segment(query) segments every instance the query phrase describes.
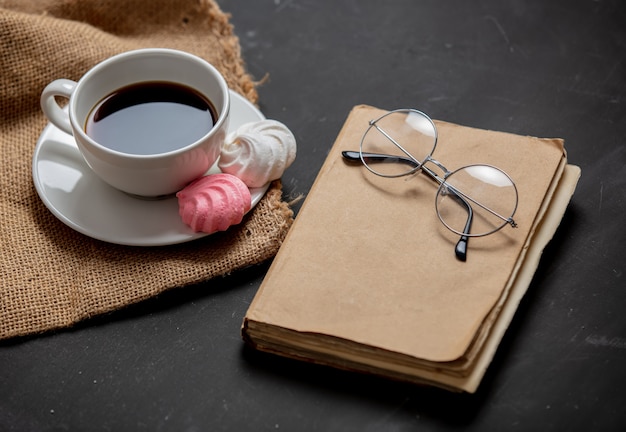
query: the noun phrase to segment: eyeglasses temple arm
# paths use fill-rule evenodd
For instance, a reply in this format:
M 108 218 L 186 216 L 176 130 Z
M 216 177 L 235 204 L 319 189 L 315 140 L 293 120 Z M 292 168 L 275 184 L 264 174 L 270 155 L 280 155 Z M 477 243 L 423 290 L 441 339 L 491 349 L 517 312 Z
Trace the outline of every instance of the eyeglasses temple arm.
M 464 207 L 468 215 L 465 226 L 463 230 L 464 235 L 461 236 L 455 247 L 455 254 L 457 258 L 461 261 L 465 262 L 467 258 L 467 249 L 469 238 L 468 234 L 470 233 L 472 223 L 473 219 L 473 211 L 472 207 L 468 201 L 464 198 L 462 194 L 458 193 L 455 188 L 447 185 L 447 189 L 453 199 L 460 205 Z
M 455 254 L 457 258 L 461 261 L 465 262 L 467 258 L 467 252 L 469 237 L 466 235 L 462 235 L 459 240 L 455 246 Z M 464 232 L 468 233 L 471 225 L 472 216 L 469 214 Z
M 362 153 L 362 157 L 368 162 L 391 163 L 401 163 L 406 164 L 414 168 L 418 167 L 419 164 L 410 158 L 399 156 L 384 154 L 370 153 L 364 152 L 366 153 Z M 361 153 L 357 151 L 342 151 L 342 155 L 346 160 L 351 161 L 358 162 L 362 162 Z

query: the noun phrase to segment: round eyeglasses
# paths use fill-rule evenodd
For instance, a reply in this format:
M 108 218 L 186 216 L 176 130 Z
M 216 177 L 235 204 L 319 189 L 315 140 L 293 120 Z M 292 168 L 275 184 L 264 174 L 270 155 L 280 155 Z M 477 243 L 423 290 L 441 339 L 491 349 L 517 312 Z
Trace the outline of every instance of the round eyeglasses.
M 360 161 L 370 172 L 383 177 L 399 177 L 423 172 L 439 185 L 436 195 L 435 206 L 436 212 L 440 220 L 447 228 L 462 237 L 455 247 L 455 253 L 458 259 L 465 262 L 467 255 L 467 245 L 469 237 L 478 237 L 492 234 L 507 225 L 518 227 L 513 218 L 518 205 L 518 193 L 515 184 L 508 174 L 494 166 L 481 164 L 467 165 L 452 172 L 432 157 L 436 147 L 438 138 L 436 126 L 429 116 L 422 112 L 414 109 L 401 109 L 388 112 L 378 118 L 371 121 L 361 140 L 359 151 L 342 151 L 343 158 L 352 161 Z M 434 168 L 440 170 L 442 174 L 437 174 Z

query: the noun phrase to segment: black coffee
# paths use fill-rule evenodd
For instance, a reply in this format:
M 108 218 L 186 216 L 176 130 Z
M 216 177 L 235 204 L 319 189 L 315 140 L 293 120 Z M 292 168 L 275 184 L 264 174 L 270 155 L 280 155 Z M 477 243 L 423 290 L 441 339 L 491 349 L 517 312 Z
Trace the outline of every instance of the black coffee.
M 194 89 L 179 84 L 164 82 L 145 82 L 124 87 L 107 96 L 94 107 L 88 117 L 85 126 L 86 133 L 98 143 L 111 149 L 125 153 L 145 155 L 169 152 L 189 145 L 201 138 L 211 130 L 217 118 L 216 111 L 211 102 Z

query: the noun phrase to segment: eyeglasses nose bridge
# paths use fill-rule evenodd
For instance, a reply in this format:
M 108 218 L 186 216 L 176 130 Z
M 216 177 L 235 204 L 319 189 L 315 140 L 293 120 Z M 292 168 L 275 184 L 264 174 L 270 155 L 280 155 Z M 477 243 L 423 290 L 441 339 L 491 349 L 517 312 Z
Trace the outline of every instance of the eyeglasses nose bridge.
M 441 170 L 442 174 L 441 176 L 436 175 L 435 173 L 431 171 L 431 173 L 435 178 L 437 180 L 441 183 L 445 181 L 446 179 L 452 172 L 449 170 L 441 163 L 429 155 L 424 161 L 421 165 L 426 165 L 427 163 L 431 163 Z

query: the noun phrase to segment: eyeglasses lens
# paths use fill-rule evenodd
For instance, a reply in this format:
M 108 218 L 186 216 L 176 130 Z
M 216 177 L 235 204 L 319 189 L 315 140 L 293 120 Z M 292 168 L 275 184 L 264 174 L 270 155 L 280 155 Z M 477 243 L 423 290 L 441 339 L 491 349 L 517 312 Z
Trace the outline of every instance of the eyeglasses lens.
M 516 211 L 518 199 L 516 187 L 508 175 L 499 169 L 488 165 L 470 165 L 462 168 L 450 174 L 439 188 L 436 199 L 436 206 L 438 215 L 442 222 L 451 230 L 461 235 L 476 236 L 482 236 L 495 232 L 504 226 Z M 468 232 L 468 221 L 472 223 Z M 472 214 L 471 221 L 468 217 Z
M 404 110 L 390 112 L 372 123 L 364 135 L 361 142 L 361 151 L 363 162 L 370 170 L 376 174 L 387 177 L 394 177 L 404 175 L 418 169 L 428 156 L 432 154 L 436 145 L 437 135 L 436 130 L 431 120 L 419 111 L 411 110 Z

